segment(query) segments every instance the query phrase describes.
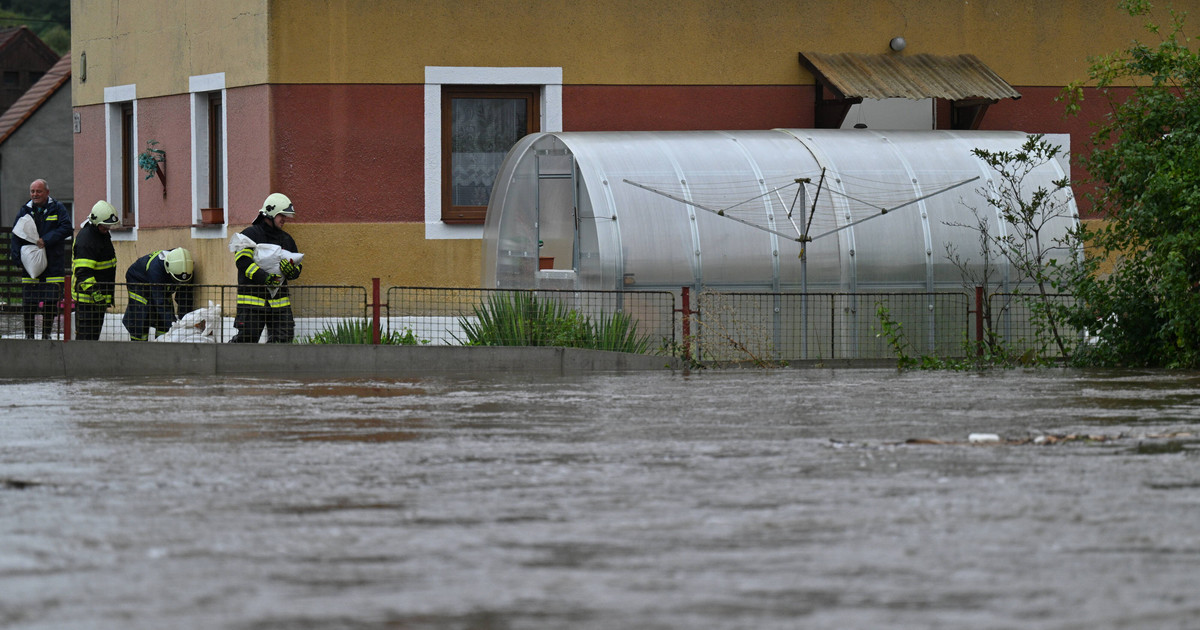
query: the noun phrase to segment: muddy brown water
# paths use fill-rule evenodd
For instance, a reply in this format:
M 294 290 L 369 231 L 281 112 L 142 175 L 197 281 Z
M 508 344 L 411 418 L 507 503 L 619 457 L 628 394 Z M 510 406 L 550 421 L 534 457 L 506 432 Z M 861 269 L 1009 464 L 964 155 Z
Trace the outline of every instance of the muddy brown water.
M 848 369 L 616 374 L 544 378 L 515 375 L 398 380 L 110 379 L 0 382 L 0 627 L 36 629 L 509 628 L 1197 628 L 1200 618 L 1200 374 L 1155 372 L 1001 371 L 981 374 Z M 995 434 L 1001 442 L 972 444 L 970 434 Z

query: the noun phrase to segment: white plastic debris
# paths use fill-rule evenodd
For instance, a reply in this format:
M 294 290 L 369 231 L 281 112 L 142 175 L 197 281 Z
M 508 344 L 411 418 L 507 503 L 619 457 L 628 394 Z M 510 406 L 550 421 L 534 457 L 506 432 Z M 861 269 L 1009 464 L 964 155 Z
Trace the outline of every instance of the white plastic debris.
M 991 443 L 1000 441 L 999 435 L 992 433 L 973 433 L 968 436 L 968 441 L 971 443 Z

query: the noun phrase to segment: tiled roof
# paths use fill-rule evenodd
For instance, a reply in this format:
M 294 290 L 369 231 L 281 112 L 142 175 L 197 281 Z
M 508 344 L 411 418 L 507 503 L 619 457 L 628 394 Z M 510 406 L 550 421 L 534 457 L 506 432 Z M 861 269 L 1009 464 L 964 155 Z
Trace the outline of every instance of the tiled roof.
M 31 87 L 6 111 L 0 117 L 0 145 L 52 96 L 56 93 L 59 88 L 69 82 L 71 74 L 71 60 L 70 53 L 66 53 L 53 67 L 51 67 L 40 80 Z
M 839 98 L 897 98 L 920 99 L 933 97 L 957 101 L 996 101 L 1007 98 L 1018 99 L 1022 96 L 1010 85 L 975 56 L 968 54 L 946 57 L 924 54 L 909 55 L 844 53 L 834 54 L 802 52 L 799 57 L 803 65 L 824 85 L 838 92 Z

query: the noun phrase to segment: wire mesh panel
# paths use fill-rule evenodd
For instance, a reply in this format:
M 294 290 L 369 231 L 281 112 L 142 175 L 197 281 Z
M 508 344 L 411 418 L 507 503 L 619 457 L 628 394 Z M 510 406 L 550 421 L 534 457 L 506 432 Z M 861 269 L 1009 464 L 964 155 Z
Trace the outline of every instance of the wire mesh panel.
M 998 293 L 988 296 L 989 316 L 985 321 L 985 326 L 1011 352 L 1019 354 L 1031 351 L 1042 357 L 1057 357 L 1071 354 L 1083 339 L 1083 332 L 1065 323 L 1063 310 L 1075 306 L 1077 300 L 1073 295 L 1061 294 L 1022 294 Z
M 368 311 L 367 291 L 364 287 L 350 286 L 289 286 L 295 325 L 295 339 L 297 343 L 371 343 L 370 317 Z
M 895 358 L 896 354 L 887 333 L 894 330 L 912 351 L 940 356 L 962 356 L 968 328 L 968 297 L 963 293 L 881 293 L 877 294 L 811 293 L 730 293 L 705 291 L 700 294 L 695 336 L 701 360 L 724 361 L 782 361 L 818 359 Z
M 667 292 L 568 291 L 392 287 L 387 290 L 387 316 L 384 330 L 393 343 L 413 343 L 443 345 L 544 345 L 582 347 L 641 352 L 654 352 L 675 343 L 674 295 Z

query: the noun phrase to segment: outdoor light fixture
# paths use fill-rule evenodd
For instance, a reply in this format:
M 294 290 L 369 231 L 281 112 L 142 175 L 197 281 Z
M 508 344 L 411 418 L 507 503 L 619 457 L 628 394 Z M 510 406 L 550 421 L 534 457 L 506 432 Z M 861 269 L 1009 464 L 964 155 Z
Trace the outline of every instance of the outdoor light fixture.
M 905 49 L 906 45 L 906 40 L 902 37 L 895 37 L 890 40 L 889 45 L 890 49 L 896 52 L 899 52 Z

